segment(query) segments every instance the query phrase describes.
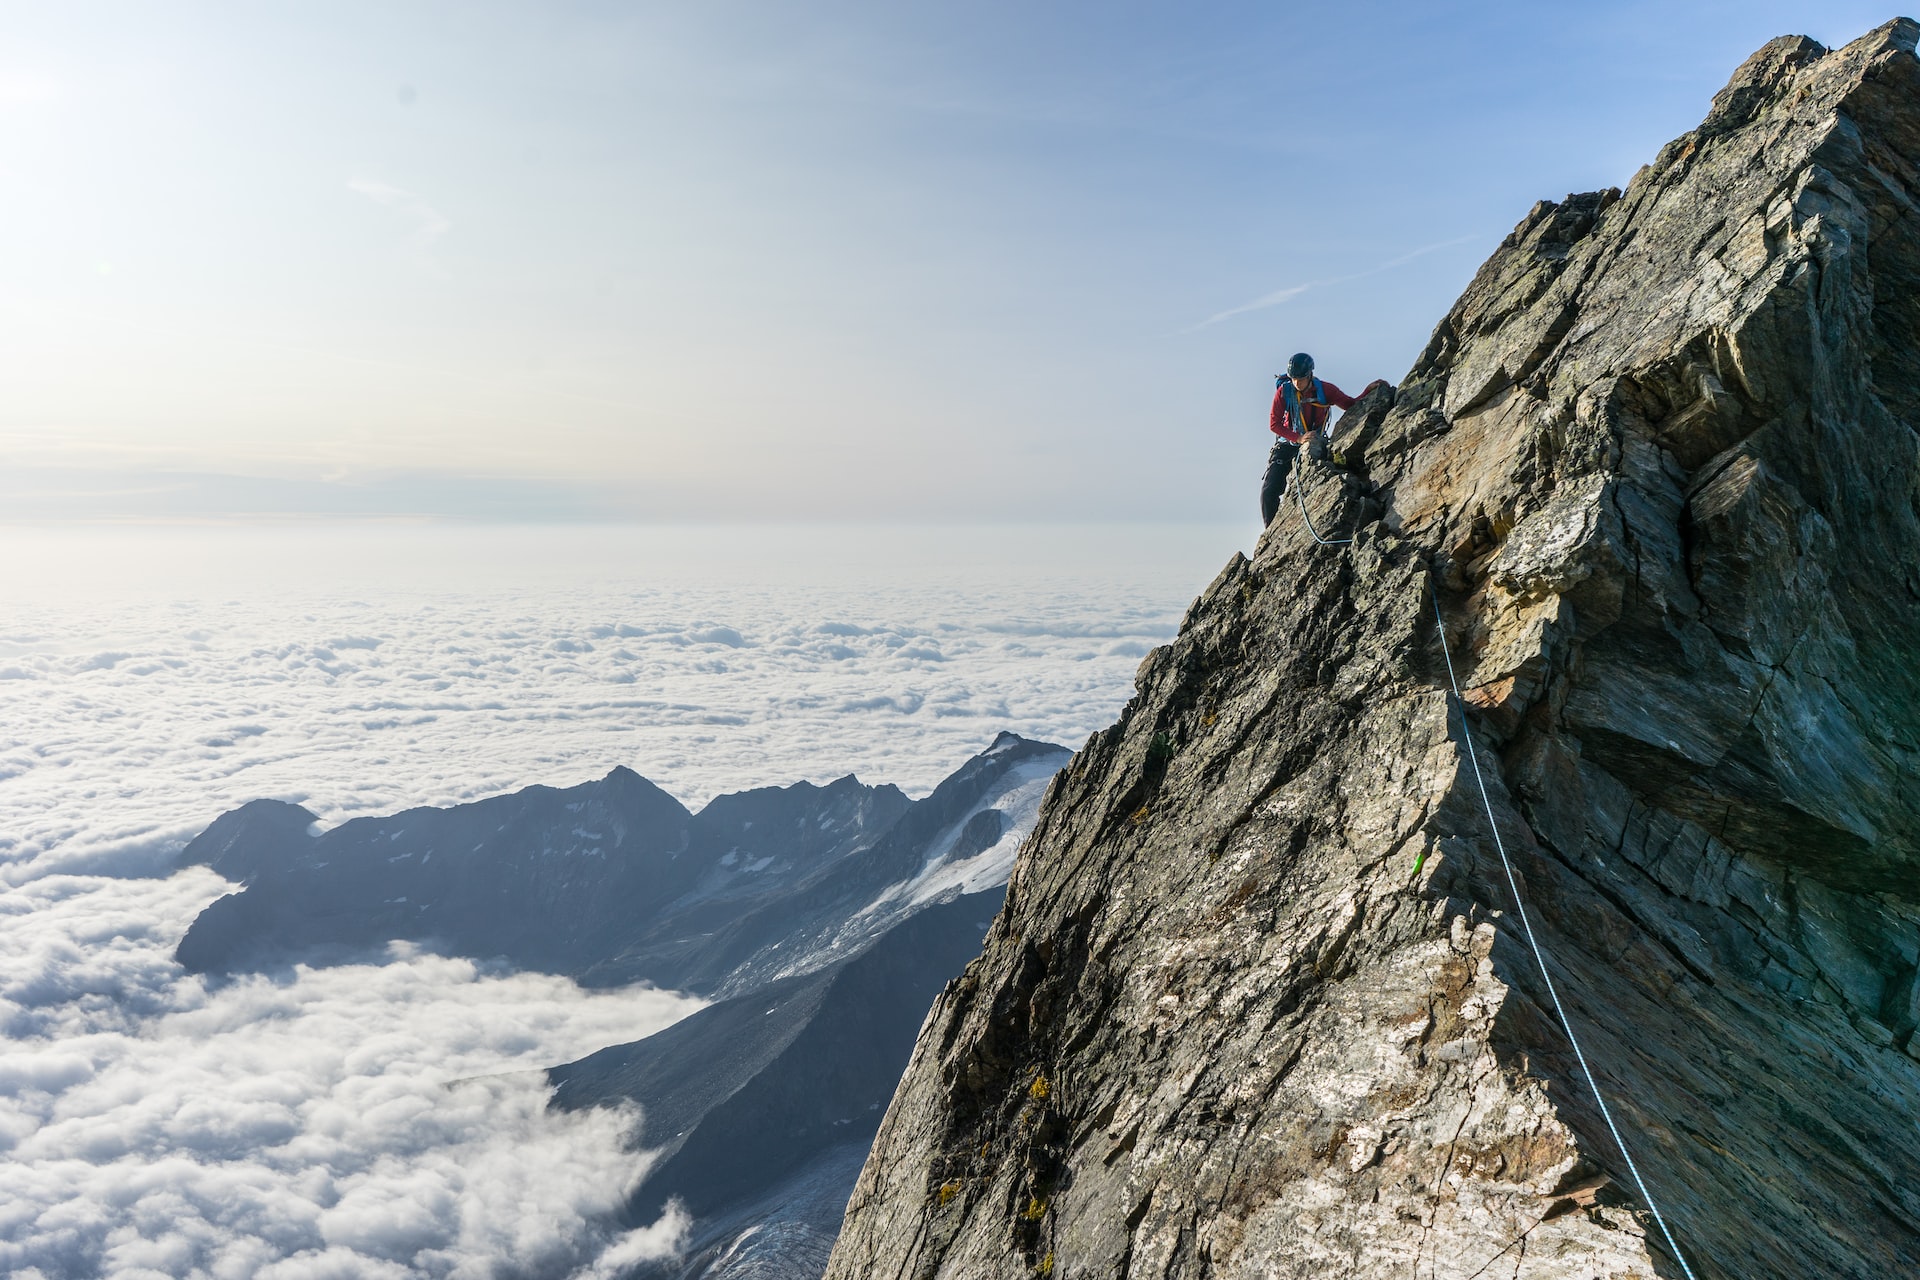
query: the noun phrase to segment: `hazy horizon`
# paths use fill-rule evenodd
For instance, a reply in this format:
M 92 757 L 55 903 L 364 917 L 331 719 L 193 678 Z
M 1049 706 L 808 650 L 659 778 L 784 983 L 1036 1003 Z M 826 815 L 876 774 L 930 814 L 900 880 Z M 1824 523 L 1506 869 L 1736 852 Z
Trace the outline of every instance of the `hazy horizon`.
M 1624 182 L 1670 138 L 1694 126 L 1740 59 L 1783 32 L 1840 43 L 1889 16 L 1866 3 L 1617 3 L 1551 12 L 1516 3 L 1422 7 L 1382 0 L 1337 8 L 1233 3 L 1202 10 L 989 4 L 960 10 L 862 5 L 339 4 L 320 9 L 112 3 L 6 7 L 9 44 L 0 57 L 0 189 L 11 231 L 0 253 L 0 516 L 17 521 L 235 514 L 434 515 L 483 520 L 1214 519 L 1251 508 L 1272 375 L 1293 349 L 1310 349 L 1336 384 L 1399 378 L 1476 267 L 1535 200 Z
M 480 798 L 535 783 L 571 785 L 625 764 L 697 807 L 721 792 L 855 774 L 922 794 L 1004 728 L 1074 746 L 1118 714 L 1141 656 L 1172 637 L 1184 607 L 1258 530 L 1249 526 L 643 526 L 359 525 L 150 528 L 0 528 L 0 693 L 10 712 L 0 730 L 0 790 L 12 819 L 0 834 L 0 884 L 74 867 L 153 869 L 219 812 L 260 796 L 300 801 L 327 818 Z

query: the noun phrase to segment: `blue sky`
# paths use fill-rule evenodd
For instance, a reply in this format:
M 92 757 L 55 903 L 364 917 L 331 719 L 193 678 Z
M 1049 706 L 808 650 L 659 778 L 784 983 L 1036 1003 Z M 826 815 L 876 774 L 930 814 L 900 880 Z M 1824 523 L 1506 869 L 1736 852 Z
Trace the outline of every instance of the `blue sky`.
M 1894 14 L 1857 3 L 1344 4 L 743 4 L 0 4 L 0 202 L 9 212 L 0 266 L 0 503 L 15 520 L 322 512 L 506 519 L 779 520 L 1193 520 L 1245 514 L 1263 457 L 1272 372 L 1300 347 L 1349 388 L 1401 375 L 1475 267 L 1536 199 L 1625 182 L 1669 138 L 1692 127 L 1738 62 L 1775 34 L 1844 43 Z

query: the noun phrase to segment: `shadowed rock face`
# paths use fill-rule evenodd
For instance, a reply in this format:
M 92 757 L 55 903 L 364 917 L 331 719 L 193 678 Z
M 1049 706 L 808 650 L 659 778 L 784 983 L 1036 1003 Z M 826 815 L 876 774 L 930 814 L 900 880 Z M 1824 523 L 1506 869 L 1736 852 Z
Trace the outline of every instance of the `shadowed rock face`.
M 1701 128 L 1669 145 L 1627 188 L 1538 205 L 1485 265 L 1402 384 L 1356 405 L 1344 428 L 1353 472 L 1306 471 L 1316 525 L 1354 535 L 1349 547 L 1318 547 L 1290 511 L 1196 601 L 1177 640 L 1142 663 L 1135 702 L 1057 778 L 980 957 L 937 1001 L 854 1194 L 829 1277 L 1610 1277 L 1678 1275 L 1582 1082 L 1523 938 L 1449 697 L 1432 603 L 1439 600 L 1497 822 L 1570 1017 L 1648 1183 L 1699 1277 L 1880 1277 L 1920 1273 L 1920 764 L 1920 71 L 1913 23 L 1901 19 L 1836 52 L 1799 38 L 1774 41 L 1740 68 Z

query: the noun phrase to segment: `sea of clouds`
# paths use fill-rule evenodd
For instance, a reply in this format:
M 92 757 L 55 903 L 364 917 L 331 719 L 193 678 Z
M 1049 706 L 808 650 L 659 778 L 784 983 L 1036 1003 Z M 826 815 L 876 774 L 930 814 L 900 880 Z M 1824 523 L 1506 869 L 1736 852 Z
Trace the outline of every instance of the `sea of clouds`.
M 216 987 L 178 971 L 170 952 L 195 911 L 229 886 L 201 868 L 159 881 L 45 876 L 0 898 L 0 1242 L 0 1273 L 18 1277 L 358 1277 L 612 1274 L 619 1264 L 670 1251 L 687 1224 L 675 1213 L 636 1231 L 616 1231 L 609 1217 L 645 1170 L 646 1158 L 625 1149 L 638 1116 L 612 1111 L 549 1115 L 542 1066 L 667 1026 L 700 1002 L 648 989 L 591 994 L 543 974 L 484 974 L 471 961 L 403 953 L 386 963 L 244 979 Z
M 723 791 L 852 773 L 922 794 L 1004 729 L 1074 745 L 1112 720 L 1130 693 L 1132 671 L 1236 546 L 1236 529 L 806 530 L 484 529 L 353 527 L 0 532 L 0 1086 L 0 1271 L 27 1276 L 601 1276 L 675 1248 L 687 1224 L 675 1215 L 623 1232 L 609 1218 L 646 1167 L 632 1113 L 548 1114 L 542 1067 L 651 1033 L 699 1006 L 692 998 L 644 989 L 588 993 L 558 979 L 397 950 L 389 962 L 211 984 L 181 972 L 170 953 L 193 915 L 231 886 L 203 869 L 174 870 L 177 849 L 218 813 L 260 795 L 302 802 L 330 824 L 356 814 L 466 801 L 539 783 L 567 786 L 627 764 L 695 807 Z

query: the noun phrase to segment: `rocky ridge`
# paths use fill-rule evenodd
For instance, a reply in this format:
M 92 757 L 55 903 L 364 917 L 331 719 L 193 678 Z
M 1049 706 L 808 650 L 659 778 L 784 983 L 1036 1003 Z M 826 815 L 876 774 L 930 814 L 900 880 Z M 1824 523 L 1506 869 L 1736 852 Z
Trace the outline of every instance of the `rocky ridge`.
M 202 911 L 176 949 L 179 962 L 195 972 L 243 972 L 288 965 L 378 959 L 392 940 L 569 976 L 601 987 L 639 981 L 723 998 L 850 957 L 930 902 L 999 885 L 1040 788 L 1067 757 L 1066 749 L 1004 733 L 918 802 L 891 785 L 869 786 L 848 775 L 823 787 L 804 782 L 719 796 L 695 813 L 629 768 L 569 789 L 536 786 L 449 809 L 419 808 L 389 816 L 357 818 L 315 835 L 313 814 L 286 802 L 259 799 L 218 818 L 182 852 L 183 863 L 203 864 L 245 885 Z
M 1136 700 L 1056 778 L 980 957 L 937 1000 L 854 1193 L 829 1277 L 1640 1277 L 1684 1274 L 1651 1225 L 1577 1069 L 1524 940 L 1465 754 L 1464 715 L 1555 983 L 1648 1184 L 1698 1277 L 1879 1277 L 1920 1272 L 1920 666 L 1920 27 L 1902 18 L 1837 51 L 1783 37 L 1743 64 L 1699 128 L 1671 144 L 1625 188 L 1536 205 L 1478 274 L 1404 381 L 1357 404 L 1342 427 L 1349 472 L 1309 467 L 1302 477 L 1318 528 L 1352 534 L 1349 546 L 1317 546 L 1289 506 L 1248 561 L 1236 556 L 1139 672 Z M 1456 656 L 1469 710 L 1446 696 L 1442 639 Z

